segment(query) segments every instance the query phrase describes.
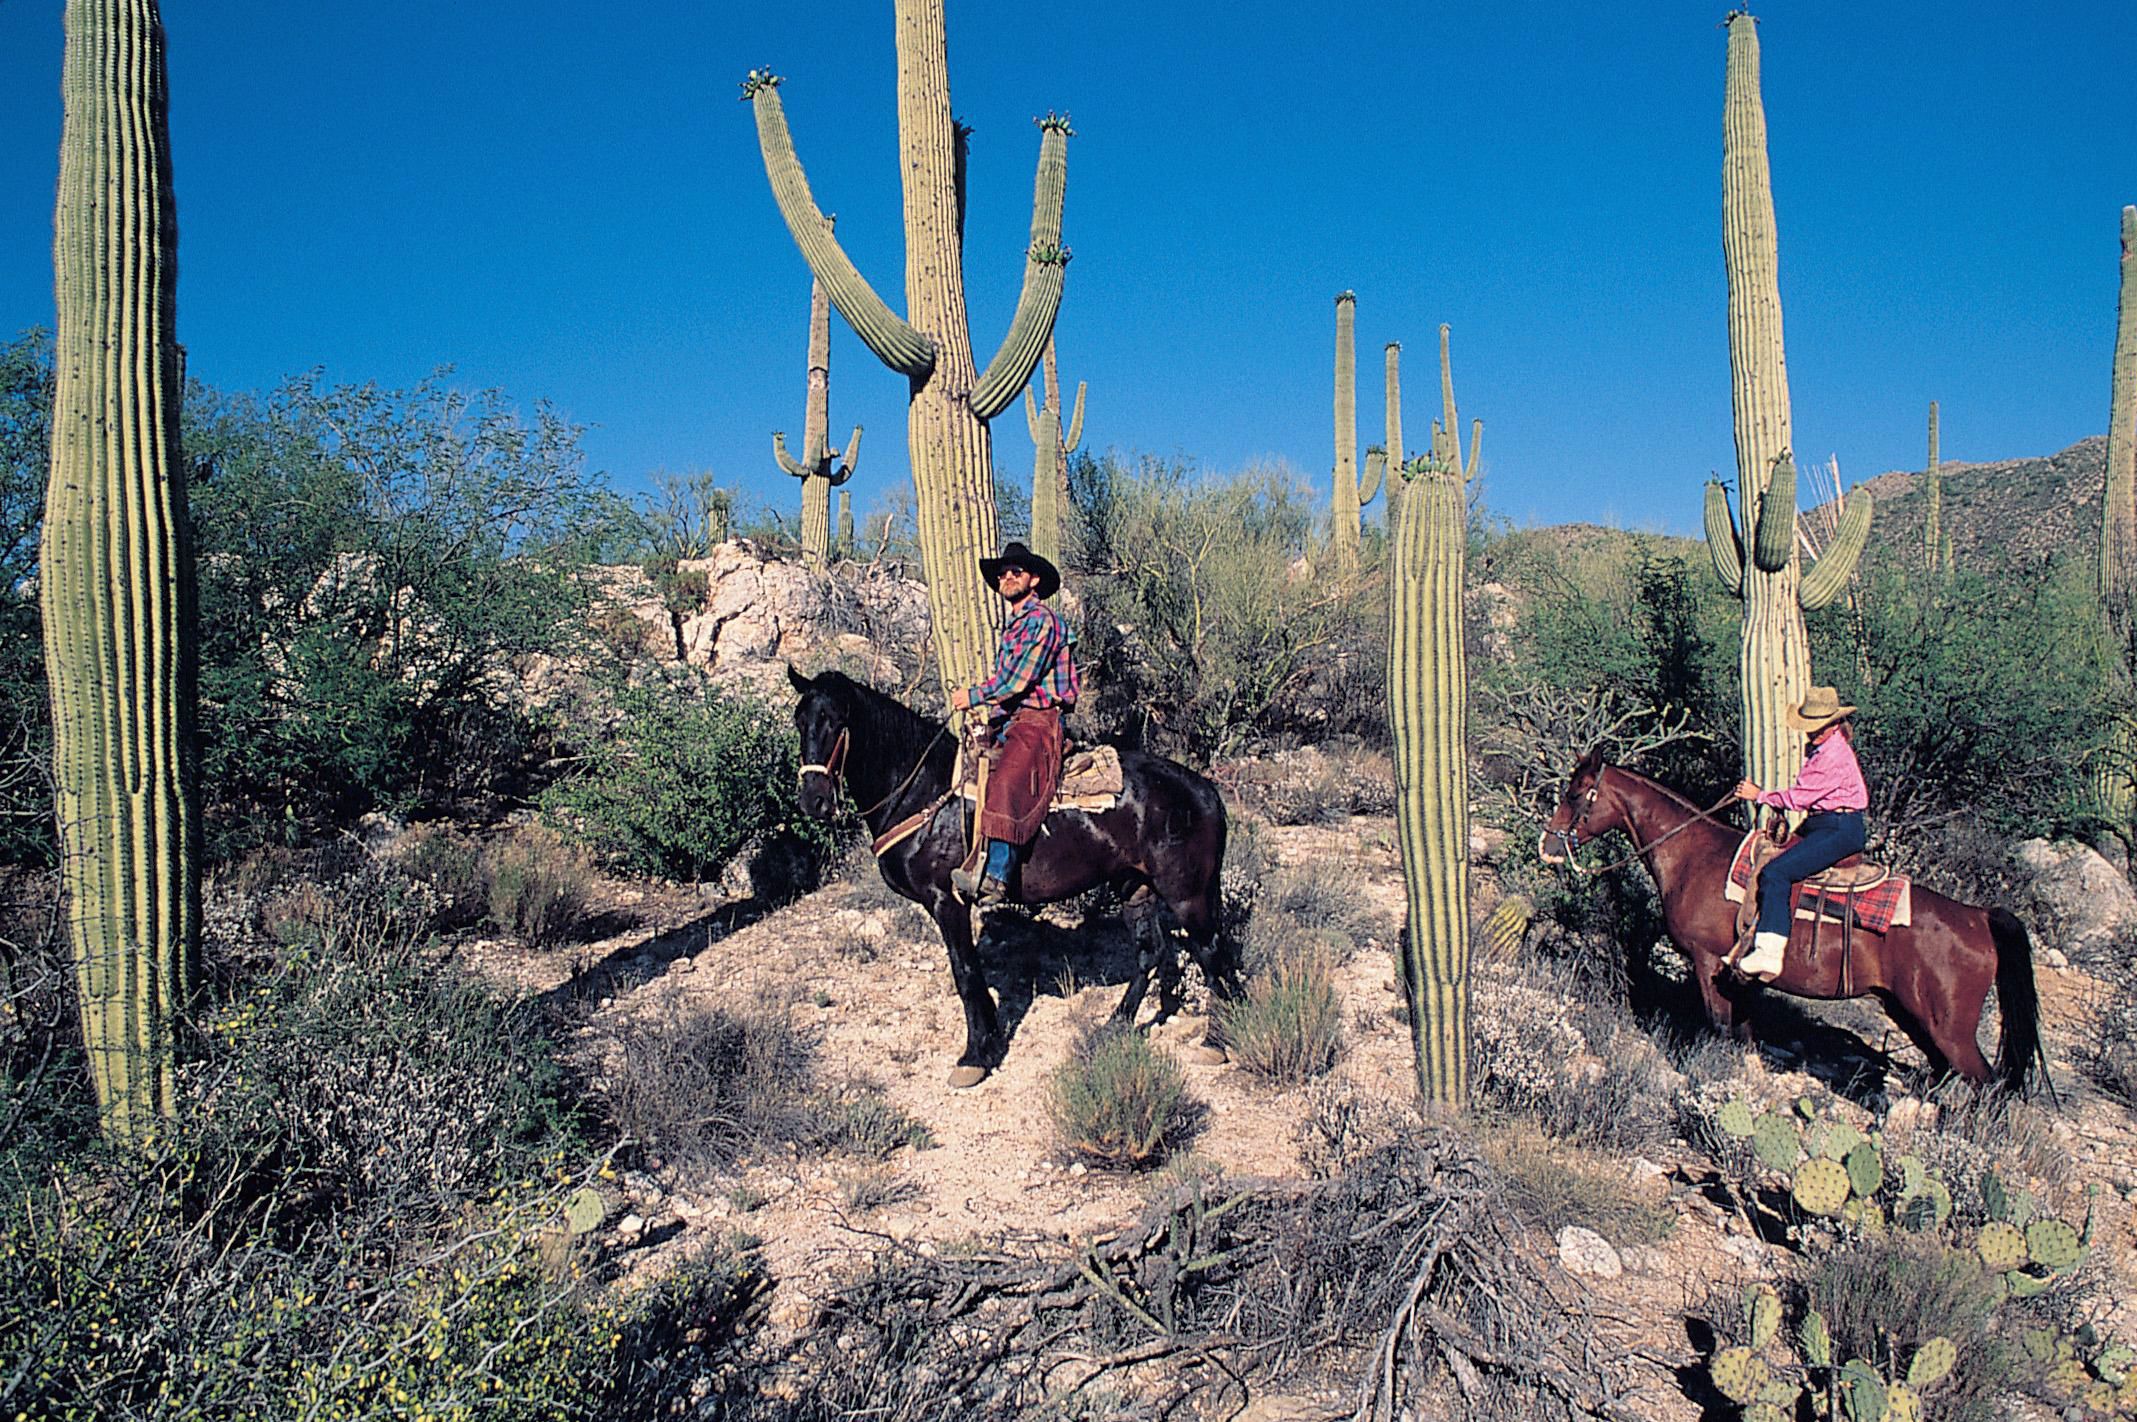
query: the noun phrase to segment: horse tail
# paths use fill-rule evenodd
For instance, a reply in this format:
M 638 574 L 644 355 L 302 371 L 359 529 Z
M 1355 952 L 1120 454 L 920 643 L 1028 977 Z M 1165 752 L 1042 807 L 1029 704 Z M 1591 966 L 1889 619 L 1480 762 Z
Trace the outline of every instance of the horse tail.
M 1999 1000 L 2000 1042 L 1996 1073 L 1998 1081 L 2013 1092 L 2022 1092 L 2041 1053 L 2039 1005 L 2032 960 L 2030 940 L 2023 923 L 2003 908 L 1988 908 L 1987 915 L 1996 951 L 1996 986 Z

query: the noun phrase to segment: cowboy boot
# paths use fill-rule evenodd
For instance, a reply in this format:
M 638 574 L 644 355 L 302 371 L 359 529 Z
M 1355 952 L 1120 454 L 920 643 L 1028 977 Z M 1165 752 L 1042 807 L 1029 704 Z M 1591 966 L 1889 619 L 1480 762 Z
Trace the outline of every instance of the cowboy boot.
M 1752 952 L 1742 958 L 1736 965 L 1738 971 L 1747 977 L 1770 981 L 1782 973 L 1788 940 L 1786 935 L 1760 931 L 1755 937 L 1755 945 Z
M 1008 886 L 1002 879 L 982 873 L 979 869 L 960 867 L 952 870 L 949 877 L 952 887 L 967 901 L 980 906 L 989 906 L 1006 902 L 1009 898 Z

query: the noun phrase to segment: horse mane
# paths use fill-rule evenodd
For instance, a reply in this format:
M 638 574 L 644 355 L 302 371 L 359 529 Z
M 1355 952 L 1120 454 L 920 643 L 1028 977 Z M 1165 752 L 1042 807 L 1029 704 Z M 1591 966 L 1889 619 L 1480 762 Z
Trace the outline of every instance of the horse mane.
M 865 740 L 872 749 L 897 764 L 913 765 L 930 745 L 928 759 L 945 761 L 942 772 L 948 773 L 948 762 L 954 755 L 954 741 L 947 737 L 934 744 L 943 724 L 922 715 L 894 698 L 834 669 L 825 671 L 810 681 L 812 687 L 833 696 L 845 710 L 856 741 Z
M 1659 793 L 1687 812 L 1689 817 L 1702 820 L 1708 827 L 1739 836 L 1742 832 L 1733 826 L 1714 820 L 1703 806 L 1698 805 L 1683 793 L 1649 776 L 1620 765 L 1607 764 L 1604 768 L 1616 772 L 1641 785 Z

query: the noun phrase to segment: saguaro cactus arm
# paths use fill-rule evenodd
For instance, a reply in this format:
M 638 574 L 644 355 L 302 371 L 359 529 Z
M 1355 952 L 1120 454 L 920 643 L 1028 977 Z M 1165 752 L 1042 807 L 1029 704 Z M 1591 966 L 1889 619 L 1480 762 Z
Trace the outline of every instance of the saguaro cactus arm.
M 1480 466 L 1481 439 L 1484 426 L 1481 418 L 1472 420 L 1472 437 L 1468 460 L 1465 472 L 1465 482 L 1472 482 L 1476 479 Z
M 1754 564 L 1761 572 L 1778 572 L 1787 565 L 1795 550 L 1797 530 L 1797 472 L 1790 453 L 1784 449 L 1773 461 L 1764 497 L 1760 502 L 1752 550 Z
M 847 257 L 813 198 L 804 170 L 797 157 L 778 93 L 781 78 L 766 71 L 752 71 L 742 86 L 742 98 L 751 103 L 765 165 L 777 206 L 817 280 L 821 281 L 832 302 L 872 352 L 889 367 L 915 380 L 932 370 L 936 359 L 935 342 L 892 312 Z
M 1380 490 L 1387 473 L 1388 457 L 1386 451 L 1376 444 L 1368 447 L 1365 464 L 1365 474 L 1359 486 L 1358 501 L 1361 506 L 1369 504 Z
M 1439 326 L 1439 354 L 1443 404 L 1441 427 L 1448 442 L 1447 457 L 1456 468 L 1461 468 L 1460 450 L 1457 440 L 1457 410 L 1451 371 L 1450 345 L 1451 327 L 1447 322 Z
M 1073 452 L 1080 444 L 1085 408 L 1085 401 L 1087 382 L 1079 381 L 1071 415 L 1062 443 L 1064 453 Z
M 1066 178 L 1066 139 L 1073 134 L 1065 116 L 1050 115 L 1037 121 L 1043 135 L 1035 184 L 1031 238 L 1018 305 L 1003 343 L 973 388 L 969 404 L 982 421 L 1003 412 L 1027 384 L 1048 342 L 1060 305 L 1070 253 L 1060 242 Z
M 1024 391 L 1024 406 L 1027 419 L 1027 426 L 1030 436 L 1036 443 L 1041 437 L 1042 421 L 1039 407 L 1028 384 Z
M 1845 586 L 1855 570 L 1866 543 L 1873 511 L 1873 500 L 1866 490 L 1859 488 L 1847 495 L 1847 503 L 1831 544 L 1803 575 L 1799 587 L 1799 601 L 1805 610 L 1815 611 L 1830 604 Z
M 1707 547 L 1717 576 L 1725 592 L 1734 597 L 1741 593 L 1743 574 L 1741 550 L 1725 487 L 1717 480 L 1710 480 L 1706 487 L 1704 503 L 1704 523 Z
M 2124 639 L 2131 634 L 2133 587 L 2137 587 L 2137 205 L 2122 209 L 2117 331 L 2112 366 L 2102 541 L 2097 575 L 2110 626 Z
M 785 473 L 798 478 L 806 478 L 818 472 L 815 468 L 793 458 L 786 447 L 784 431 L 775 431 L 773 435 L 775 459 L 778 465 Z
M 827 450 L 826 468 L 833 461 L 839 461 L 837 469 L 826 472 L 824 476 L 834 488 L 848 481 L 856 470 L 863 429 L 858 423 L 854 428 L 848 444 L 843 451 Z

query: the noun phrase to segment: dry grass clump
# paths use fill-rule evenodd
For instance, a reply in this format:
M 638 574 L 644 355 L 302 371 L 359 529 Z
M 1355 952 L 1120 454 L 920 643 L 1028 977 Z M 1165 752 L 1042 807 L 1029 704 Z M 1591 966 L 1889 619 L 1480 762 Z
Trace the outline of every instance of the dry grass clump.
M 2080 1065 L 2097 1086 L 2125 1106 L 2137 1110 L 2137 976 L 2126 973 L 2119 977 L 2091 1007 L 2092 1027 L 2081 1046 Z
M 1484 1155 L 1504 1178 L 1504 1202 L 1518 1217 L 1550 1233 L 1570 1224 L 1584 1225 L 1620 1245 L 1654 1243 L 1670 1234 L 1676 1217 L 1670 1209 L 1639 1198 L 1623 1162 L 1606 1158 L 1570 1141 L 1552 1139 L 1514 1123 L 1502 1122 L 1485 1132 L 1479 1142 Z
M 1986 1274 L 1971 1251 L 1949 1249 L 1936 1239 L 1895 1230 L 1883 1238 L 1857 1237 L 1839 1249 L 1815 1257 L 1803 1282 L 1806 1305 L 1826 1316 L 1834 1359 L 1858 1357 L 1891 1367 L 1896 1359 L 1909 1359 L 1927 1338 L 1944 1335 L 1957 1344 L 1957 1360 L 1950 1375 L 1936 1387 L 1936 1416 L 1960 1422 L 1986 1422 L 2009 1415 L 2008 1405 L 2022 1386 L 2024 1355 L 1995 1324 L 2002 1301 L 1997 1279 Z
M 428 887 L 438 900 L 434 926 L 447 929 L 466 927 L 482 917 L 489 904 L 490 878 L 481 846 L 471 838 L 446 826 L 425 825 L 412 828 L 397 840 L 389 852 L 403 873 Z
M 1049 1080 L 1049 1110 L 1062 1143 L 1075 1154 L 1095 1164 L 1118 1169 L 1140 1169 L 1156 1165 L 1188 1136 L 1199 1113 L 1177 1060 L 1132 1029 L 1103 1022 L 1080 1031 L 1067 1058 Z
M 681 1167 L 717 1171 L 751 1150 L 811 1133 L 813 1125 L 806 1106 L 810 1047 L 788 1024 L 780 1003 L 762 997 L 741 1010 L 686 1011 L 671 1002 L 657 1015 L 632 1019 L 619 1029 L 619 1050 L 600 1090 L 611 1121 L 646 1151 Z
M 1310 942 L 1283 955 L 1270 970 L 1249 980 L 1244 995 L 1220 1006 L 1222 1037 L 1233 1060 L 1256 1074 L 1282 1084 L 1298 1084 L 1324 1074 L 1335 1065 L 1344 1047 L 1341 1006 L 1334 982 L 1335 957 L 1325 943 Z
M 532 947 L 552 947 L 566 941 L 587 915 L 592 875 L 583 855 L 550 830 L 529 826 L 490 846 L 485 856 L 488 919 L 496 928 Z
M 930 1128 L 890 1102 L 880 1088 L 864 1083 L 848 1083 L 817 1106 L 814 1144 L 876 1161 L 885 1160 L 900 1149 L 926 1150 L 936 1145 Z

